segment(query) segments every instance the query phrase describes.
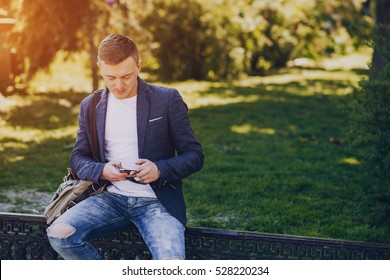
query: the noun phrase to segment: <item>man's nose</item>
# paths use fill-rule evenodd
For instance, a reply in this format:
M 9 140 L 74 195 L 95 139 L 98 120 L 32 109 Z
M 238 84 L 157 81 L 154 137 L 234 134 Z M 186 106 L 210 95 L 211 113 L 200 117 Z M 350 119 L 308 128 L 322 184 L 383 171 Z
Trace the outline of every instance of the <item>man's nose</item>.
M 124 85 L 123 81 L 120 79 L 118 79 L 116 83 L 116 88 L 120 90 L 121 89 L 123 89 Z

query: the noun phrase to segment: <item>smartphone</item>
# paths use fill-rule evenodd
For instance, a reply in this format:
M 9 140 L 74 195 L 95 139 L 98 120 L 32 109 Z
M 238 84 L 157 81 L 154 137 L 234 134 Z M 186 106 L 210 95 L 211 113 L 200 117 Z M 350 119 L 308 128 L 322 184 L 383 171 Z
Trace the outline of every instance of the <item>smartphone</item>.
M 139 171 L 128 169 L 120 168 L 117 170 L 121 173 L 135 174 L 139 172 Z

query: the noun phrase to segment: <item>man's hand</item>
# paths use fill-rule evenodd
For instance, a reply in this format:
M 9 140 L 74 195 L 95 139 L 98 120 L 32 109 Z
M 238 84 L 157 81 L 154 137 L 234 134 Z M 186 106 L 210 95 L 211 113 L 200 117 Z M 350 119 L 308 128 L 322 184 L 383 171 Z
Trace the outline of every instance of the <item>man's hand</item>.
M 111 161 L 107 163 L 106 164 L 100 176 L 100 179 L 102 179 L 110 181 L 125 181 L 128 174 L 126 173 L 121 173 L 117 170 L 120 168 L 121 168 L 121 163 L 116 161 Z
M 140 166 L 137 171 L 138 171 L 137 176 L 143 183 L 147 184 L 155 181 L 159 179 L 160 177 L 160 173 L 156 164 L 153 162 L 149 160 L 145 159 L 140 159 L 134 164 L 140 165 Z

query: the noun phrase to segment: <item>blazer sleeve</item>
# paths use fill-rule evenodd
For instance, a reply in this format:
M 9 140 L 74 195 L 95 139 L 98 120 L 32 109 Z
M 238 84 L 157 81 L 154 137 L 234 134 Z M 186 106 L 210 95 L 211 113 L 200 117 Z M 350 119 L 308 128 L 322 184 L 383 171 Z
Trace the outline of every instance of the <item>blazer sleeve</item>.
M 204 159 L 204 154 L 203 156 L 201 145 L 197 139 L 191 126 L 188 112 L 188 108 L 178 91 L 175 89 L 171 89 L 169 96 L 168 110 L 169 128 L 169 133 L 176 150 L 177 155 L 168 159 L 155 162 L 160 171 L 160 184 L 165 184 L 167 181 L 172 182 L 179 181 L 183 178 L 188 176 L 198 171 L 203 167 Z
M 90 141 L 90 129 L 89 124 L 90 118 L 89 113 L 92 100 L 92 94 L 82 101 L 80 105 L 80 109 L 78 119 L 79 128 L 77 134 L 76 141 L 71 154 L 70 160 L 70 164 L 71 168 L 74 173 L 78 178 L 92 181 L 96 183 L 103 183 L 104 181 L 99 179 L 101 173 L 103 169 L 105 164 L 96 161 L 93 156 Z

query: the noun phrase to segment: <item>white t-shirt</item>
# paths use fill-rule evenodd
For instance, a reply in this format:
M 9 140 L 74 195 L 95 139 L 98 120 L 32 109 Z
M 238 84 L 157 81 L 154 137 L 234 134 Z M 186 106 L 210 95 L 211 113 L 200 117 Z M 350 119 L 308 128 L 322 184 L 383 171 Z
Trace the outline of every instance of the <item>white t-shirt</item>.
M 124 99 L 117 99 L 110 91 L 108 98 L 106 121 L 105 130 L 105 155 L 107 160 L 110 161 L 114 160 L 121 162 L 123 168 L 130 169 L 136 169 L 139 167 L 135 163 L 138 159 L 138 147 L 137 124 L 137 114 L 136 112 L 137 96 Z M 156 197 L 154 192 L 149 184 L 145 185 L 139 184 L 129 181 L 117 181 L 112 183 L 107 190 L 112 192 L 127 196 L 138 197 Z

